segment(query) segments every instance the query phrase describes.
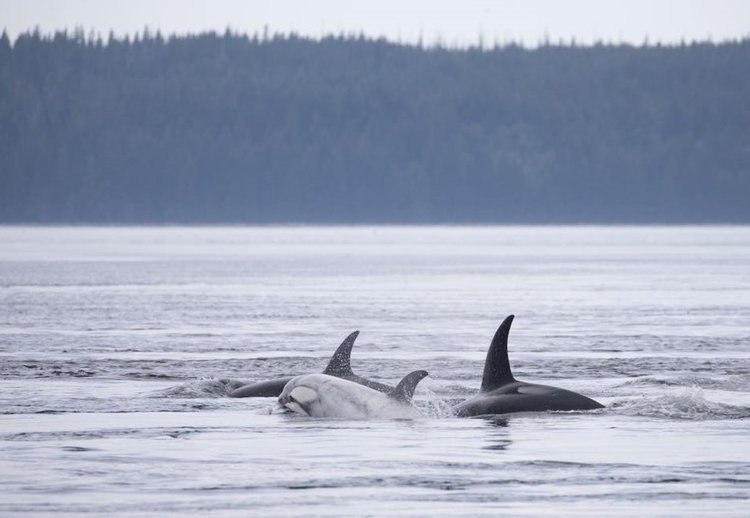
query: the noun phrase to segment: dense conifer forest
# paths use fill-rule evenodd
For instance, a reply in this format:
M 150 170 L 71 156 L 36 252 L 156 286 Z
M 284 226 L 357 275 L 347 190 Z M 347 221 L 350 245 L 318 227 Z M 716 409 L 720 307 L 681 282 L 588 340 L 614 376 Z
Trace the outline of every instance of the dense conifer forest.
M 87 37 L 78 32 L 0 38 L 0 222 L 188 223 L 249 222 L 391 223 L 466 222 L 539 223 L 750 222 L 750 40 L 665 46 L 545 44 L 532 50 L 515 45 L 461 49 L 410 46 L 352 36 L 312 40 L 293 36 L 242 36 L 229 33 L 167 38 L 148 33 L 129 39 Z

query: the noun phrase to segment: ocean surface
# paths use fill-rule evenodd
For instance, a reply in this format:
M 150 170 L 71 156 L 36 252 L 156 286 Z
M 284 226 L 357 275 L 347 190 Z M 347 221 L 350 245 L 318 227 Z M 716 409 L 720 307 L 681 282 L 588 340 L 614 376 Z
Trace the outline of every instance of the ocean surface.
M 750 505 L 750 227 L 0 227 L 0 515 L 217 516 L 478 516 L 620 516 L 748 516 Z M 361 331 L 352 355 L 355 373 L 391 384 L 416 368 L 431 373 L 418 387 L 414 401 L 426 417 L 415 420 L 320 420 L 284 414 L 273 398 L 233 399 L 226 396 L 239 382 L 321 371 L 342 339 L 355 329 Z M 606 409 L 588 412 L 532 413 L 469 419 L 452 418 L 449 405 L 477 392 L 487 348 L 499 323 L 507 314 L 516 314 L 508 350 L 516 378 L 575 390 L 606 404 Z

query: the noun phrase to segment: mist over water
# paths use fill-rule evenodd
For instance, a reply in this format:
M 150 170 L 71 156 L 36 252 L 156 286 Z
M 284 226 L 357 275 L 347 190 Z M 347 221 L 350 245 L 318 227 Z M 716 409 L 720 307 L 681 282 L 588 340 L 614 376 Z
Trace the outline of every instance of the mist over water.
M 743 515 L 750 492 L 750 228 L 735 227 L 0 227 L 0 489 L 0 514 L 53 513 L 288 515 L 564 514 L 597 516 L 602 514 Z M 393 385 L 410 370 L 425 368 L 430 374 L 418 387 L 414 401 L 427 417 L 414 421 L 315 420 L 283 414 L 272 399 L 232 399 L 226 396 L 239 382 L 321 371 L 340 341 L 356 328 L 361 331 L 351 356 L 355 373 Z M 607 405 L 593 412 L 519 414 L 483 419 L 452 418 L 449 405 L 476 393 L 488 344 L 502 318 L 516 314 L 508 348 L 516 378 L 576 390 Z

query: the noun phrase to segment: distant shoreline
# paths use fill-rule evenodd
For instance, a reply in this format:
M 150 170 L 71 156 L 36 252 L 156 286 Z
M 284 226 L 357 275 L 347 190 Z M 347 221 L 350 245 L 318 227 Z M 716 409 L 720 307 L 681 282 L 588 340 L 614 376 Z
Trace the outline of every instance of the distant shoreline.
M 686 223 L 663 223 L 659 222 L 645 223 L 497 223 L 490 222 L 464 223 L 415 223 L 411 222 L 399 223 L 347 223 L 335 222 L 329 223 L 307 222 L 281 223 L 225 222 L 215 223 L 208 223 L 196 222 L 191 223 L 179 222 L 145 222 L 135 223 L 131 222 L 113 223 L 78 222 L 72 223 L 56 222 L 52 223 L 24 222 L 0 222 L 0 228 L 312 228 L 421 228 L 489 228 L 494 227 L 503 228 L 507 227 L 530 228 L 650 228 L 721 228 L 750 227 L 750 222 Z
M 165 39 L 156 33 L 133 39 L 104 41 L 77 33 L 24 34 L 11 45 L 7 35 L 0 37 L 0 163 L 0 222 L 180 224 L 447 224 L 680 224 L 750 223 L 750 114 L 746 107 L 750 94 L 750 38 L 731 43 L 672 46 L 545 46 L 530 50 L 514 45 L 462 51 L 404 46 L 355 36 L 314 40 L 291 35 L 250 38 L 229 33 Z

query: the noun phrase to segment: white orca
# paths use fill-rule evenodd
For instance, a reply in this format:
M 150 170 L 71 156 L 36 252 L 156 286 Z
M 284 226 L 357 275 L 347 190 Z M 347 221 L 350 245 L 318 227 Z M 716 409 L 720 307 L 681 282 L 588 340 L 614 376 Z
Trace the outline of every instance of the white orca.
M 454 413 L 461 417 L 533 411 L 558 411 L 585 410 L 603 408 L 601 404 L 583 395 L 560 388 L 517 381 L 513 376 L 510 367 L 507 350 L 509 332 L 514 316 L 510 315 L 500 325 L 493 339 L 487 354 L 481 388 L 477 395 L 453 407 Z
M 327 418 L 365 419 L 372 418 L 397 419 L 415 419 L 423 416 L 410 402 L 416 386 L 428 373 L 424 370 L 409 373 L 390 393 L 383 393 L 357 383 L 324 374 L 314 374 L 299 376 L 291 380 L 284 388 L 278 400 L 281 406 L 304 416 Z
M 332 376 L 349 380 L 382 392 L 389 392 L 394 388 L 353 374 L 351 367 L 351 353 L 353 345 L 360 331 L 355 331 L 346 338 L 336 350 L 323 373 Z M 252 397 L 278 397 L 286 385 L 293 377 L 283 377 L 244 385 L 231 391 L 228 396 L 237 398 Z

